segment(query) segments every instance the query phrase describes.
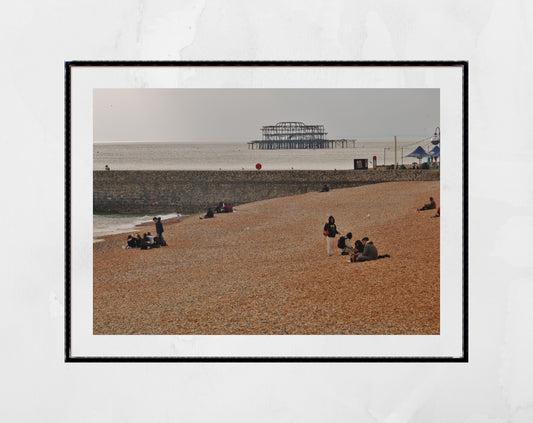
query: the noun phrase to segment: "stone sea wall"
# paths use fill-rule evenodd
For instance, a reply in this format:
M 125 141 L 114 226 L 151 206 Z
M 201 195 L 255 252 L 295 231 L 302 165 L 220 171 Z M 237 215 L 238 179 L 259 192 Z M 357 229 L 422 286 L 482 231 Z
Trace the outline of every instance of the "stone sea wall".
M 415 169 L 381 170 L 330 170 L 244 171 L 93 171 L 93 211 L 109 213 L 158 213 L 179 211 L 186 214 L 203 212 L 209 207 L 213 207 L 221 200 L 235 205 L 272 198 L 296 195 L 320 190 L 323 183 L 327 183 L 330 189 L 359 186 L 369 184 L 398 181 L 428 181 L 439 180 L 439 171 Z

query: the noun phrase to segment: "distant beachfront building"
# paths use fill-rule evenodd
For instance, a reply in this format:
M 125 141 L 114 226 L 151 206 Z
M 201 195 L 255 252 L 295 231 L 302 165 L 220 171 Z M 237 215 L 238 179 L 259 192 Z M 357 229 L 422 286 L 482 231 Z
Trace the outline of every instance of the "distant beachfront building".
M 355 146 L 355 140 L 329 140 L 325 138 L 327 134 L 324 129 L 324 125 L 307 125 L 302 122 L 280 122 L 275 125 L 265 126 L 262 127 L 262 139 L 248 142 L 248 149 L 255 149 L 267 150 L 276 149 L 322 149 Z

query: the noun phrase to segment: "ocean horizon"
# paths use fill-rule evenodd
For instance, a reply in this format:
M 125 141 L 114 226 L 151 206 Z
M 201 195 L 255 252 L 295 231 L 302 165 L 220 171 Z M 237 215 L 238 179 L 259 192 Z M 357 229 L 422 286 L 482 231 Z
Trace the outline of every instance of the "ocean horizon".
M 105 142 L 95 143 L 93 147 L 93 170 L 104 170 L 107 164 L 111 170 L 254 170 L 259 162 L 264 170 L 330 170 L 353 169 L 353 159 L 367 159 L 370 166 L 375 155 L 378 165 L 392 165 L 394 161 L 394 139 L 357 139 L 355 147 L 327 149 L 302 149 L 250 150 L 246 142 L 239 141 L 229 142 Z M 410 164 L 418 160 L 405 156 L 419 146 L 428 149 L 430 143 L 428 138 L 398 138 L 396 153 L 398 164 Z

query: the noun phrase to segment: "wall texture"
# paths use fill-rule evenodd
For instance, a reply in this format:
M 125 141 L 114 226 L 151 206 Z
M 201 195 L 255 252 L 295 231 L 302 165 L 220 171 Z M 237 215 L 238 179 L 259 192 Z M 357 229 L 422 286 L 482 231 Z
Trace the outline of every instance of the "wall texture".
M 330 189 L 359 186 L 367 184 L 396 181 L 418 181 L 439 180 L 439 172 L 424 170 L 372 170 L 308 171 L 145 171 L 93 171 L 93 212 L 128 213 L 172 212 L 178 210 L 183 213 L 192 213 L 201 212 L 221 201 L 229 202 L 235 205 L 272 198 L 295 195 L 313 191 L 319 191 L 323 183 L 327 183 Z

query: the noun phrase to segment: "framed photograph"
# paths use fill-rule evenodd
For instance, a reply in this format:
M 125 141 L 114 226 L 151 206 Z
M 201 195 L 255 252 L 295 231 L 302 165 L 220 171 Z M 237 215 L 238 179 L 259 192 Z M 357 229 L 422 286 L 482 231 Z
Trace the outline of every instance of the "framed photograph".
M 468 62 L 92 62 L 74 61 L 65 63 L 65 216 L 66 270 L 65 361 L 70 362 L 105 361 L 320 361 L 467 362 L 468 358 Z

